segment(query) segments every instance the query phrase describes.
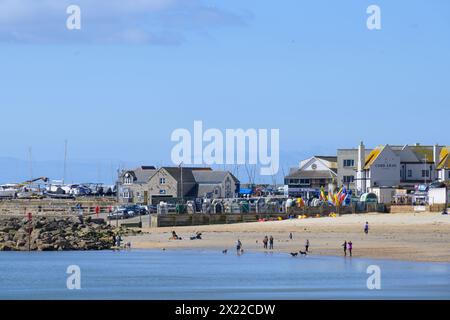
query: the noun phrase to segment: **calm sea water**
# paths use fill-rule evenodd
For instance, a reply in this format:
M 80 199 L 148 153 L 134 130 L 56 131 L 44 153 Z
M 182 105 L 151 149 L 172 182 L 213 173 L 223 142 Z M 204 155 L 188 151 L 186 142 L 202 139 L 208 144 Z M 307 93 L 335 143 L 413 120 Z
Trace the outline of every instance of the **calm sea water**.
M 286 254 L 247 253 L 238 257 L 234 252 L 224 255 L 220 252 L 208 250 L 179 250 L 173 251 L 134 250 L 117 252 L 110 251 L 94 252 L 0 252 L 0 299 L 183 299 L 362 299 L 450 299 L 450 263 L 421 263 L 337 257 L 317 257 L 313 256 L 293 258 Z M 66 286 L 68 276 L 66 272 L 68 265 L 78 265 L 81 270 L 81 290 L 68 290 Z M 366 283 L 369 276 L 366 272 L 369 265 L 378 265 L 381 269 L 381 290 L 368 290 Z

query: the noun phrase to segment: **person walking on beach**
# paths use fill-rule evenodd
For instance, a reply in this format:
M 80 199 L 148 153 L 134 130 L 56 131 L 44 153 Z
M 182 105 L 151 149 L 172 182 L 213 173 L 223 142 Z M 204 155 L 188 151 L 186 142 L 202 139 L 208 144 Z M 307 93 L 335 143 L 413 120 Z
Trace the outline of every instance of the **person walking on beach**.
M 309 248 L 310 244 L 309 239 L 307 239 L 305 245 L 305 252 L 309 253 L 307 252 L 309 252 Z
M 293 240 L 293 236 L 292 231 L 289 235 L 289 239 L 292 240 Z
M 269 249 L 272 250 L 274 249 L 274 240 L 273 236 L 270 236 L 269 243 Z
M 348 244 L 347 244 L 350 257 L 352 257 L 352 252 L 353 246 L 351 241 L 349 241 Z
M 122 246 L 121 245 L 122 238 L 120 234 L 116 237 L 116 246 L 118 247 Z
M 240 254 L 242 249 L 242 244 L 239 238 L 236 243 L 236 245 L 237 253 Z
M 367 235 L 369 232 L 369 224 L 367 221 L 364 228 L 364 233 Z
M 344 251 L 344 255 L 346 258 L 347 254 L 347 241 L 344 241 L 343 245 L 342 246 Z
M 267 235 L 266 235 L 263 240 L 264 249 L 268 249 L 268 240 L 269 242 Z

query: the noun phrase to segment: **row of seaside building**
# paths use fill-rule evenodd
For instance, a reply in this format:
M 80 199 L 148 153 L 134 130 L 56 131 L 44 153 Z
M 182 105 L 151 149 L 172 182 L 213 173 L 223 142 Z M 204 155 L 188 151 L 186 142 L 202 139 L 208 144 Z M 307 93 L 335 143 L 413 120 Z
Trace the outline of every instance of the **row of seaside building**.
M 301 197 L 305 199 L 311 199 L 319 196 L 321 188 L 327 190 L 331 184 L 338 188 L 345 187 L 356 195 L 360 195 L 371 192 L 380 196 L 380 189 L 391 189 L 402 190 L 406 193 L 417 190 L 418 186 L 422 186 L 437 182 L 450 183 L 450 147 L 446 146 L 405 145 L 401 146 L 393 145 L 382 145 L 370 150 L 362 142 L 357 148 L 349 149 L 337 149 L 337 156 L 314 156 L 301 162 L 297 168 L 292 168 L 284 180 L 283 195 L 289 197 Z M 243 189 L 240 181 L 229 171 L 220 171 L 205 167 L 166 167 L 142 166 L 135 169 L 124 170 L 119 174 L 118 189 L 119 201 L 123 203 L 145 203 L 151 204 L 178 199 L 213 198 L 233 198 L 242 195 Z M 251 197 L 252 193 L 247 190 L 247 195 Z
M 231 172 L 214 170 L 208 167 L 165 167 L 157 168 L 153 166 L 142 166 L 135 169 L 122 171 L 119 176 L 118 191 L 119 202 L 126 203 L 156 204 L 162 201 L 167 202 L 176 199 L 180 199 L 189 200 L 197 198 L 234 198 L 239 194 L 240 186 L 240 182 Z
M 437 145 L 427 146 L 418 144 L 412 145 L 382 145 L 372 149 L 367 149 L 362 141 L 358 148 L 346 149 L 337 149 L 337 156 L 315 156 L 300 162 L 299 167 L 290 170 L 289 175 L 285 177 L 285 183 L 289 196 L 296 196 L 308 198 L 316 195 L 322 186 L 334 184 L 338 187 L 346 187 L 358 195 L 370 192 L 379 193 L 379 189 L 402 189 L 406 192 L 417 190 L 418 185 L 427 185 L 437 182 L 446 183 L 450 182 L 450 147 Z

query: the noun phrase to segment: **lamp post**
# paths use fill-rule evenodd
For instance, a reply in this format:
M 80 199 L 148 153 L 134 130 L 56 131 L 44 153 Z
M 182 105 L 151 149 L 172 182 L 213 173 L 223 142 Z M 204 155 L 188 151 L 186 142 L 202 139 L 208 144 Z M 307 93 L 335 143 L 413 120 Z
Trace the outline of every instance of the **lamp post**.
M 184 199 L 183 186 L 183 166 L 182 168 L 183 162 L 181 162 L 179 166 L 180 168 L 180 173 L 181 187 L 180 185 L 181 198 L 182 204 L 184 203 Z

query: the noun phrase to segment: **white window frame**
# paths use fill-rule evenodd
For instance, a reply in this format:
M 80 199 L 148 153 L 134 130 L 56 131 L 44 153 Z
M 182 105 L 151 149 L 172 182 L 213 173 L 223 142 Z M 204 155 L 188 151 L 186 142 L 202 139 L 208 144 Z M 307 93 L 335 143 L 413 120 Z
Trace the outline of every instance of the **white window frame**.
M 131 193 L 128 191 L 124 191 L 123 194 L 123 198 L 126 199 L 131 199 Z
M 345 168 L 354 167 L 355 165 L 355 161 L 352 159 L 344 159 L 343 161 L 343 165 Z
M 127 185 L 131 185 L 133 182 L 133 177 L 129 174 L 127 173 L 124 178 L 124 184 Z

